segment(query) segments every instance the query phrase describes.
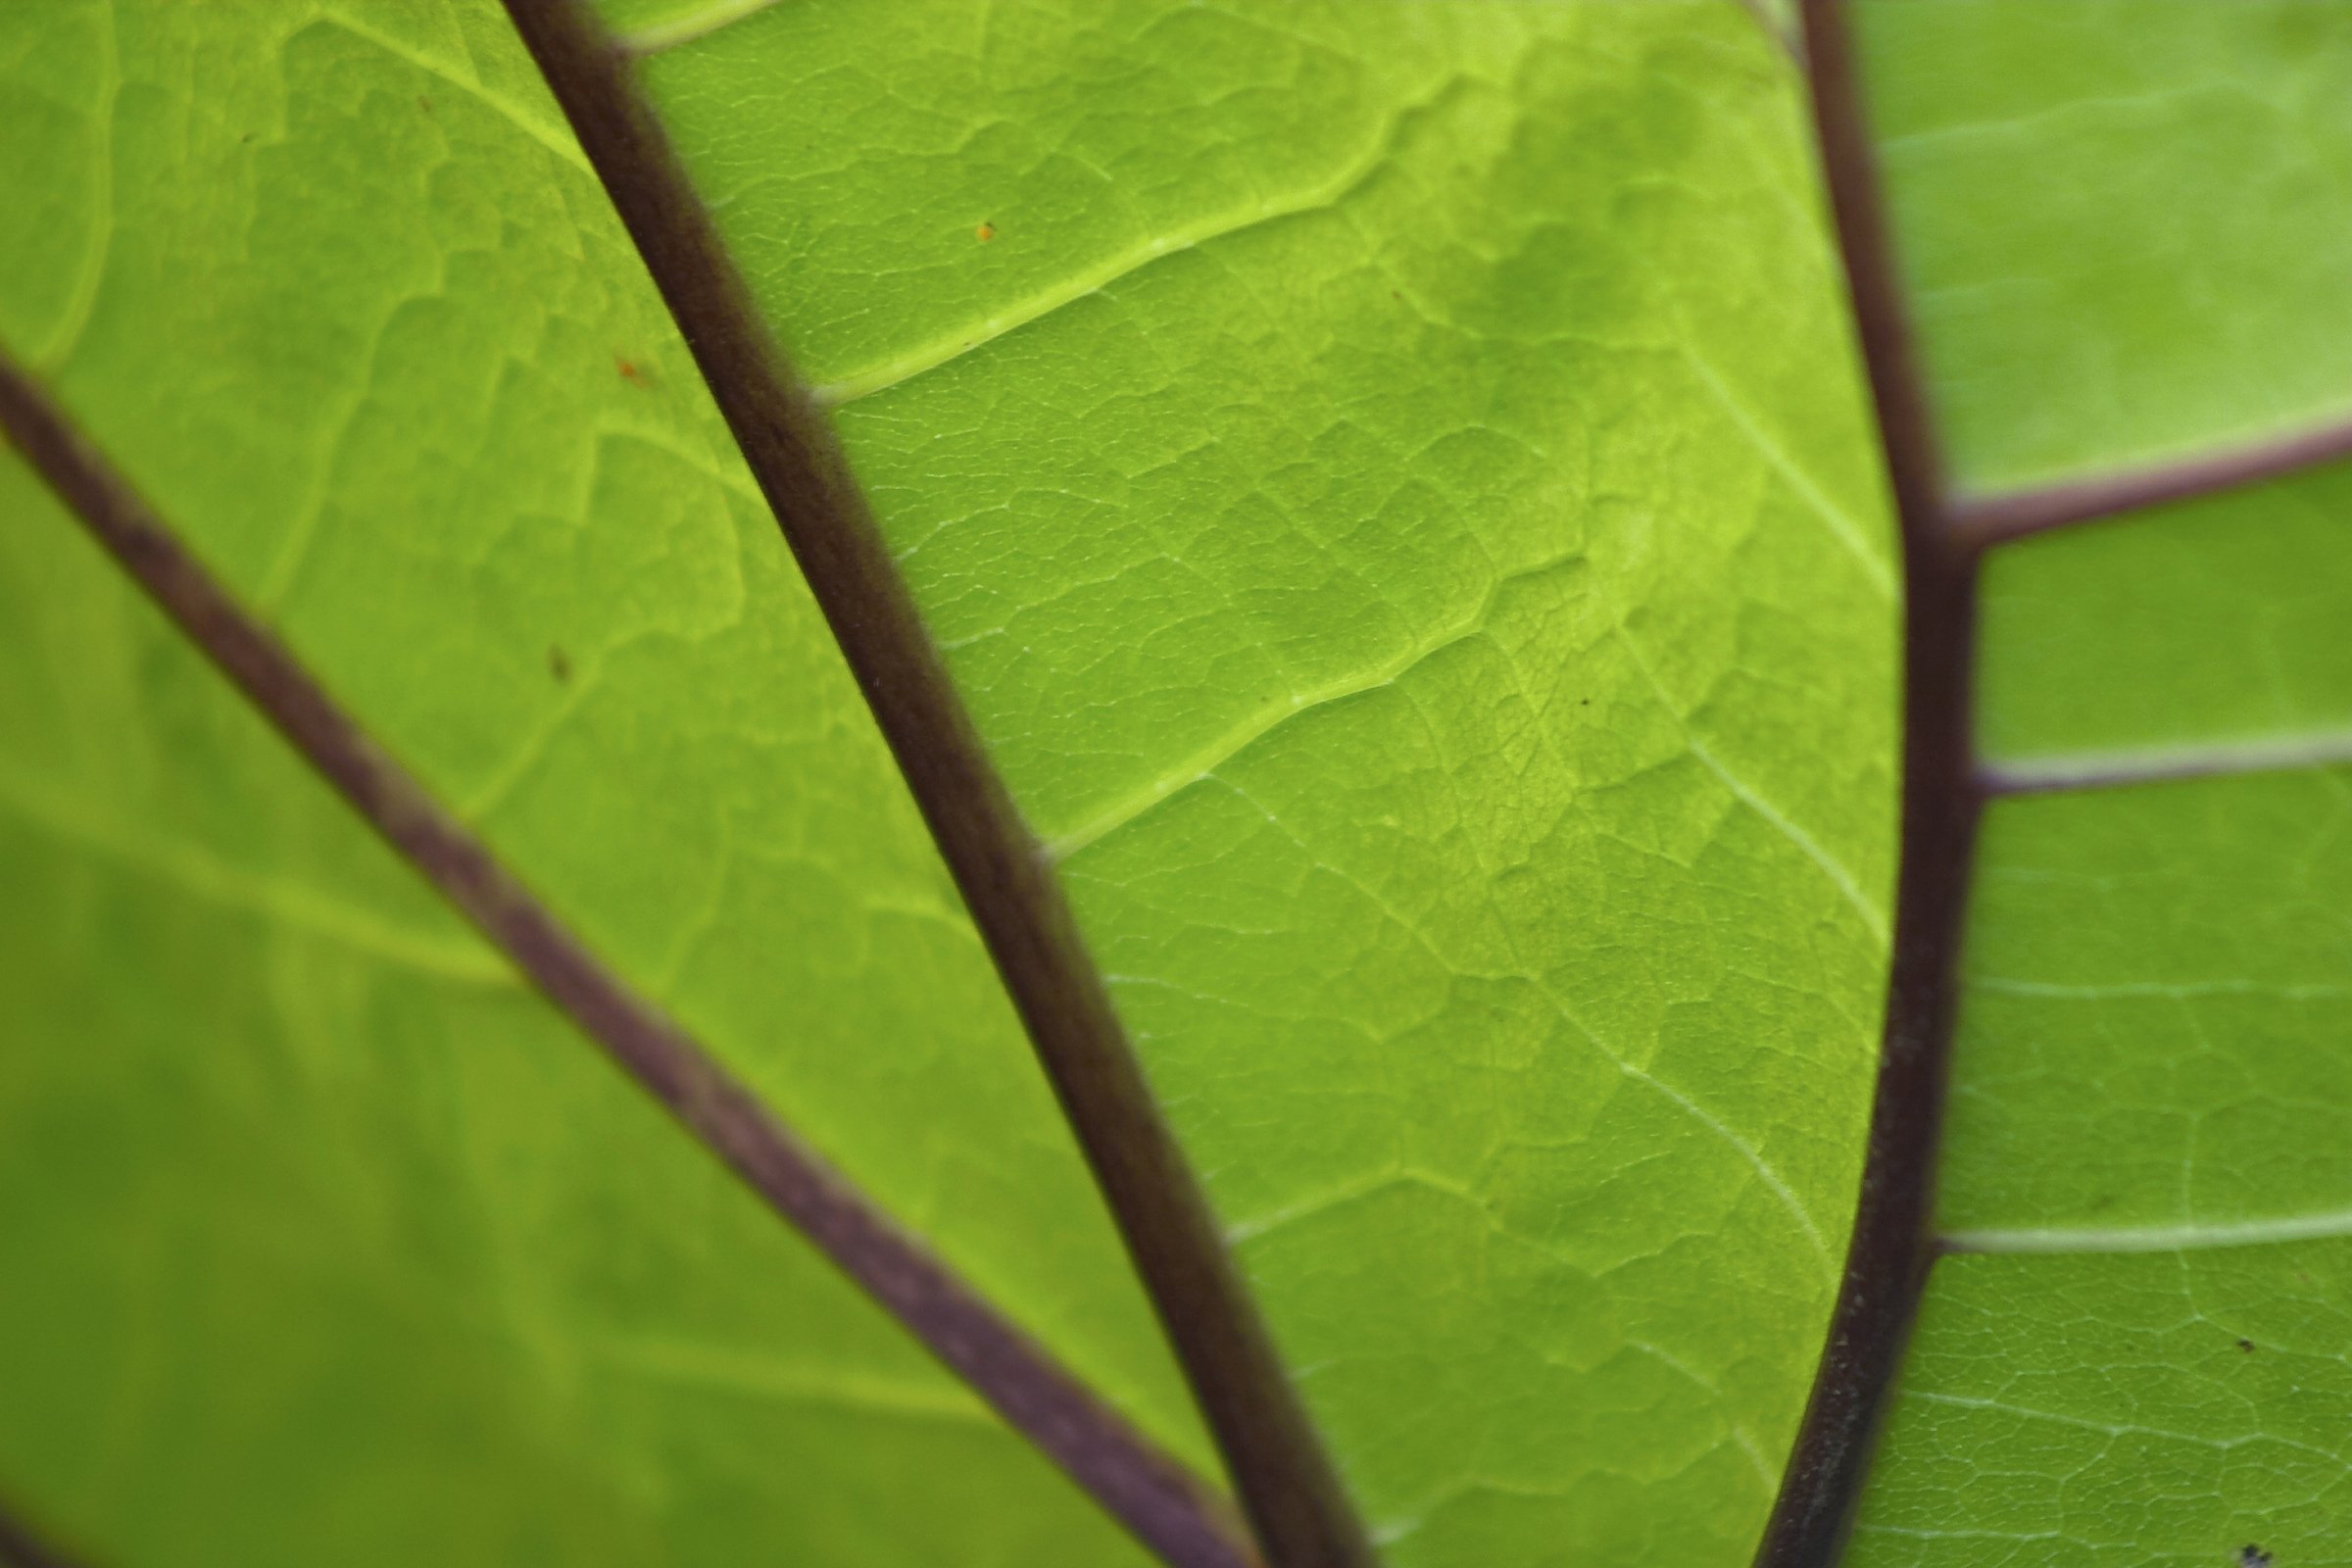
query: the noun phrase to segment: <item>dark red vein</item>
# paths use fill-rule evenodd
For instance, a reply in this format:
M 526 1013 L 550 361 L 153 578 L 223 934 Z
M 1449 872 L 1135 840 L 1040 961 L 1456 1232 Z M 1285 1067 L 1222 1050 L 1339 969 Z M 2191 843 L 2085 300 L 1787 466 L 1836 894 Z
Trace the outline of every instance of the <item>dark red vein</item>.
M 0 427 L 98 541 L 359 813 L 514 963 L 523 974 L 727 1165 L 1145 1543 L 1185 1568 L 1249 1568 L 1252 1561 L 1220 1498 L 1143 1438 L 784 1127 L 691 1038 L 606 968 L 396 761 L 376 747 L 283 647 L 246 613 L 14 362 L 0 354 Z
M 1832 1568 L 1841 1556 L 1920 1301 L 1939 1248 L 1934 1232 L 1935 1192 L 1975 834 L 1986 799 L 1995 795 L 2137 782 L 2214 770 L 2208 758 L 2154 759 L 2075 772 L 1980 766 L 1974 756 L 1972 688 L 1980 556 L 2001 541 L 2275 477 L 2352 451 L 2352 425 L 2313 431 L 2255 447 L 2012 495 L 1970 500 L 1948 494 L 1931 414 L 1914 357 L 1843 0 L 1802 0 L 1805 44 L 1820 153 L 1900 528 L 1906 585 L 1901 864 L 1880 1067 L 1850 1250 L 1822 1360 L 1757 1561 L 1758 1568 Z
M 1280 1568 L 1362 1568 L 1370 1549 L 1223 1243 L 1193 1174 L 1160 1113 L 1040 847 L 994 769 L 829 428 L 799 386 L 655 117 L 639 96 L 625 58 L 578 0 L 506 0 L 509 8 L 678 323 L 857 678 L 981 931 L 1168 1332 L 1268 1557 Z
M 1910 347 L 1850 46 L 1838 0 L 1805 0 L 1803 10 L 1814 112 L 1826 177 L 1900 526 L 1906 588 L 1900 867 L 1881 1058 L 1852 1237 L 1827 1342 L 1787 1472 L 1756 1559 L 1759 1568 L 1831 1568 L 1840 1555 L 1933 1259 L 1934 1190 L 1956 996 L 1956 964 L 1976 825 L 1981 811 L 1969 738 L 1977 567 L 1974 553 L 1951 533 L 1942 506 L 1939 457 Z
M 59 1554 L 5 1512 L 0 1512 L 0 1564 L 7 1568 L 74 1568 L 71 1560 Z
M 2156 466 L 2010 494 L 1957 499 L 1950 505 L 1948 526 L 1972 546 L 1982 548 L 2030 535 L 2258 483 L 2352 454 L 2352 421 L 2304 431 L 2271 441 Z

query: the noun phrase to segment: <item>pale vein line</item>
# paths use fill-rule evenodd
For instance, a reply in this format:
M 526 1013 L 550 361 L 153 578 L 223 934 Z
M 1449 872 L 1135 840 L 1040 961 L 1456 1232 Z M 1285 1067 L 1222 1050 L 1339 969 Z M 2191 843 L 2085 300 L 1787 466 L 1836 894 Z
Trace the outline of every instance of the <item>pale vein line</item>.
M 122 83 L 120 34 L 115 4 L 110 0 L 101 7 L 106 20 L 108 54 L 100 110 L 96 118 L 100 137 L 93 178 L 92 204 L 98 216 L 98 228 L 84 256 L 84 263 L 50 341 L 31 361 L 42 373 L 55 374 L 79 343 L 94 313 L 117 227 L 115 205 L 115 121 Z
M 1228 1224 L 1222 1232 L 1230 1244 L 1242 1245 L 1399 1188 L 1416 1188 L 1459 1200 L 1485 1212 L 1487 1200 L 1471 1189 L 1429 1172 L 1412 1168 L 1398 1168 L 1360 1178 L 1310 1195 L 1266 1213 Z M 1523 976 L 1549 1000 L 1561 1021 L 1587 1042 L 1626 1079 L 1653 1091 L 1702 1125 L 1738 1152 L 1792 1216 L 1826 1266 L 1836 1267 L 1828 1244 L 1801 1201 L 1766 1162 L 1758 1150 L 1693 1102 L 1614 1053 L 1568 1011 L 1556 995 L 1530 973 Z M 1517 1237 L 1554 1258 L 1565 1256 L 1548 1244 Z M 1390 919 L 1404 923 L 1395 911 L 1383 908 Z
M 1907 1397 L 1916 1401 L 2011 1414 L 2027 1419 L 2100 1433 L 2109 1437 L 2147 1436 L 2226 1452 L 2255 1444 L 2281 1446 L 2336 1462 L 2340 1456 L 2333 1451 L 2273 1434 L 2253 1433 L 2233 1438 L 2216 1438 L 2129 1422 L 2113 1423 L 2021 1406 L 1998 1399 L 1922 1391 L 1909 1394 Z
M 1740 427 L 1771 466 L 1822 519 L 1844 548 L 1862 564 L 1872 584 L 1890 602 L 1895 596 L 1896 586 L 1891 563 L 1872 547 L 1860 523 L 1846 511 L 1836 504 L 1805 469 L 1796 463 L 1714 368 L 1687 342 L 1682 345 L 1684 358 L 1727 415 Z
M 688 43 L 774 6 L 779 0 L 720 0 L 701 11 L 687 13 L 664 22 L 655 23 L 617 35 L 613 41 L 623 52 L 641 57 Z
M 1061 862 L 1112 832 L 1142 816 L 1186 787 L 1206 779 L 1251 746 L 1295 717 L 1322 707 L 1394 684 L 1422 663 L 1483 633 L 1505 587 L 1582 563 L 1583 555 L 1573 554 L 1502 574 L 1490 583 L 1474 612 L 1433 641 L 1408 648 L 1370 670 L 1334 681 L 1304 693 L 1295 693 L 1256 710 L 1141 788 L 1120 797 L 1075 826 L 1046 842 L 1044 852 L 1051 862 Z
M 1829 1246 L 1805 1205 L 1774 1170 L 1758 1149 L 1689 1097 L 1672 1088 L 1607 1045 L 1575 1011 L 1542 967 L 1528 961 L 1512 923 L 1494 907 L 1507 949 L 1522 977 L 1549 1002 L 1557 1016 L 1617 1066 L 1622 1074 L 1651 1089 L 1720 1137 L 1745 1158 L 1758 1177 L 1790 1212 L 1813 1245 L 1833 1282 L 1837 1265 Z M 1542 743 L 1564 769 L 1571 766 L 1548 723 L 1539 726 Z M 1522 700 L 1538 707 L 1525 685 L 1517 660 L 1507 662 Z M 1420 711 L 1431 743 L 1444 755 L 1446 749 L 1424 707 Z M 1497 872 L 1479 856 L 1489 886 L 1489 902 L 1492 906 L 1492 883 Z
M 1582 1033 L 1627 1077 L 1645 1086 L 1673 1103 L 1737 1151 L 1784 1207 L 1792 1215 L 1835 1282 L 1837 1259 L 1829 1244 L 1799 1197 L 1772 1167 L 1759 1149 L 1687 1096 L 1628 1060 L 1617 1056 L 1581 1023 L 1571 1017 L 1567 1020 Z
M 1484 1204 L 1474 1192 L 1452 1181 L 1419 1169 L 1401 1168 L 1387 1170 L 1309 1195 L 1295 1201 L 1259 1215 L 1231 1222 L 1222 1228 L 1228 1243 L 1238 1245 L 1252 1242 L 1293 1225 L 1318 1218 L 1341 1208 L 1402 1188 L 1417 1188 L 1460 1200 L 1483 1210 Z
M 1996 796 L 2094 789 L 2352 762 L 2352 731 L 2250 741 L 2208 747 L 2154 748 L 2138 751 L 2023 759 L 1984 763 L 1979 770 L 1987 792 Z
M 1395 114 L 1360 154 L 1324 181 L 1291 195 L 1265 198 L 1252 207 L 1215 217 L 1134 245 L 956 333 L 882 364 L 810 388 L 810 396 L 819 407 L 836 407 L 880 392 L 950 363 L 1054 312 L 1091 296 L 1161 259 L 1260 225 L 1332 208 L 1358 189 L 1387 165 L 1407 123 L 1448 96 L 1443 92 Z
M 1966 983 L 1969 989 L 2000 995 L 2066 1001 L 2101 1001 L 2122 999 L 2195 1000 L 2211 997 L 2244 997 L 2292 1002 L 2352 1000 L 2352 987 L 2322 983 L 2273 983 L 2237 980 L 2178 983 L 2132 982 L 2071 984 L 1985 976 L 1971 978 Z
M 1658 1346 L 1644 1341 L 1627 1340 L 1626 1344 L 1635 1350 L 1646 1354 L 1697 1387 L 1718 1402 L 1719 1410 L 1727 1401 L 1720 1386 Z M 1734 1419 L 1725 1411 L 1726 1427 L 1734 1442 L 1750 1462 L 1768 1494 L 1777 1486 L 1778 1473 L 1767 1459 L 1759 1443 L 1743 1424 Z
M 602 682 L 604 663 L 601 656 L 579 672 L 555 704 L 542 711 L 505 758 L 456 808 L 459 818 L 478 825 L 507 801 L 517 785 L 539 764 L 554 744 L 559 734 L 571 722 Z
M 1549 1003 L 1560 1021 L 1584 1040 L 1627 1079 L 1652 1091 L 1739 1152 L 1771 1193 L 1789 1210 L 1834 1279 L 1837 1264 L 1827 1242 L 1800 1200 L 1764 1158 L 1761 1151 L 1695 1102 L 1614 1050 L 1578 1016 L 1541 971 L 1525 964 L 1512 943 L 1514 956 L 1522 966 L 1512 977 L 1522 980 Z M 1297 831 L 1246 791 L 1236 787 L 1235 792 L 1316 866 L 1348 882 L 1389 921 L 1411 938 L 1443 967 L 1461 973 L 1420 926 L 1374 890 L 1318 856 Z
M 809 1369 L 783 1363 L 771 1354 L 650 1336 L 613 1337 L 591 1342 L 598 1360 L 627 1372 L 728 1395 L 889 1416 L 931 1420 L 995 1428 L 998 1423 L 983 1403 L 960 1383 L 907 1385 L 868 1376 L 846 1375 L 835 1369 Z
M 1851 873 L 1808 833 L 1728 768 L 1686 726 L 1685 739 L 1690 752 L 1720 780 L 1733 795 L 1815 863 L 1834 884 L 1881 945 L 1890 939 L 1885 909 L 1872 902 Z
M 2155 1253 L 2271 1244 L 2352 1235 L 2352 1208 L 2236 1222 L 2105 1228 L 1984 1228 L 1946 1233 L 1939 1244 L 1946 1251 L 1992 1254 L 2070 1254 Z
M 436 978 L 473 985 L 512 985 L 517 982 L 512 966 L 487 947 L 407 931 L 297 880 L 246 872 L 190 844 L 160 842 L 123 831 L 75 800 L 69 800 L 26 779 L 0 770 L 0 806 L 25 823 L 79 848 L 97 852 L 126 869 L 207 904 L 268 918 L 289 928 L 331 940 L 362 954 Z
M 336 27 L 454 86 L 499 114 L 513 125 L 582 173 L 594 177 L 593 172 L 575 140 L 540 123 L 520 105 L 454 72 L 449 66 L 396 38 L 337 11 L 321 7 L 316 14 L 317 20 Z
M 1862 919 L 1867 930 L 1883 945 L 1890 939 L 1885 910 L 1870 900 L 1852 874 L 1816 840 L 1720 761 L 1691 729 L 1689 722 L 1627 633 L 1620 627 L 1616 636 L 1681 732 L 1687 750 L 1743 805 L 1794 846 L 1824 873 Z

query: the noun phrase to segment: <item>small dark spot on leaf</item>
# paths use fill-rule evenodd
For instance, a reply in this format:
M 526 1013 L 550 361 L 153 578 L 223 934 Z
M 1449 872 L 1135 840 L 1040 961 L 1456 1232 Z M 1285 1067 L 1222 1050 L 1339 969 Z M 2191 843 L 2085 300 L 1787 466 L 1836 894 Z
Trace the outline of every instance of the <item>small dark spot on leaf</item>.
M 416 101 L 420 111 L 428 115 L 432 114 L 432 107 L 429 98 L 419 95 Z
M 1392 289 L 1392 299 L 1401 302 L 1402 299 L 1401 290 Z
M 2237 1348 L 2243 1352 L 2251 1353 L 2257 1348 L 2256 1345 L 2248 1339 L 2241 1338 L 2236 1341 Z
M 648 384 L 644 371 L 632 361 L 624 357 L 615 356 L 614 364 L 617 373 L 625 380 L 634 385 L 642 387 Z
M 567 656 L 560 646 L 551 645 L 548 651 L 548 667 L 553 677 L 560 683 L 568 683 L 572 673 L 572 667 Z
M 975 237 L 979 242 L 986 243 L 996 238 L 997 230 L 993 222 L 985 220 L 978 224 L 975 230 Z
M 2271 1568 L 2274 1554 L 2253 1544 L 2246 1544 L 2239 1548 L 2235 1557 L 2236 1568 Z

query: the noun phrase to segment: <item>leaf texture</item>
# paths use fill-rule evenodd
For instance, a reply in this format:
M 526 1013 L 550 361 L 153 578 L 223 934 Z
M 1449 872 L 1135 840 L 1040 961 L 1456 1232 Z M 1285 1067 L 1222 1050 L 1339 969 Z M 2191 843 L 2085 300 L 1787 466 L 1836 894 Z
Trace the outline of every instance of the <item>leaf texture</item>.
M 970 925 L 649 283 L 525 55 L 495 7 L 388 4 L 193 13 L 173 6 L 59 6 L 11 27 L 10 81 L 23 97 L 116 79 L 120 88 L 80 122 L 90 158 L 8 163 L 10 185 L 89 206 L 91 304 L 67 330 L 72 289 L 11 293 L 8 347 L 35 359 L 74 414 L 366 722 L 626 975 L 692 1026 L 829 1154 L 1168 1446 L 1212 1468 L 1180 1382 Z
M 0 1293 L 0 1477 L 30 1524 L 88 1562 L 137 1564 L 628 1564 L 736 1561 L 750 1541 L 787 1560 L 870 1565 L 1146 1561 L 1068 1484 L 657 1112 L 378 845 L 86 543 L 13 457 L 0 470 L 0 991 L 9 1001 L 0 1063 L 0 1226 L 9 1265 Z
M 1999 490 L 2197 452 L 2352 416 L 2352 286 L 2337 261 L 2352 218 L 2352 11 L 2337 0 L 2260 0 L 2217 5 L 2162 0 L 1863 0 L 1854 7 L 1903 272 L 1955 480 L 1968 491 Z
M 0 18 L 0 373 L 23 364 L 257 618 L 586 946 L 1166 1452 L 1258 1504 L 1271 1481 L 1219 1410 L 1217 1380 L 1261 1378 L 1342 1482 L 1326 1557 L 1267 1530 L 1269 1568 L 1349 1563 L 1358 1519 L 1390 1568 L 1641 1562 L 1811 1568 L 2352 1563 L 2343 1321 L 2352 1308 L 2352 1066 L 2333 1046 L 2352 1004 L 2352 550 L 2343 236 L 2352 228 L 2352 0 L 1805 0 L 1816 129 L 1777 0 L 596 0 L 759 316 L 719 329 L 777 342 L 845 457 L 920 621 L 906 637 L 988 790 L 1027 893 L 978 885 L 836 594 L 788 510 L 673 273 L 570 91 L 558 103 L 493 0 L 51 1 Z M 631 1090 L 325 794 L 4 458 L 0 513 L 0 1487 L 45 1534 L 105 1563 L 1140 1562 L 1140 1547 Z M 1247 1290 L 1174 1288 L 1116 1164 L 1146 1163 L 1072 1094 L 1000 924 L 1022 897 L 1116 1008 L 1096 1047 L 1150 1087 L 1129 1133 L 1174 1135 L 1168 1202 L 1214 1225 L 1179 1266 Z M 1208 1365 L 1185 1315 L 1270 1331 L 1271 1364 Z M 1877 440 L 1815 184 L 1825 155 Z
M 1885 937 L 1893 576 L 1799 138 L 1789 62 L 1735 6 L 1129 5 L 779 5 L 701 31 L 678 11 L 646 36 L 645 85 L 768 315 L 835 421 L 995 761 L 1054 858 L 1144 1063 L 1373 1535 L 1396 1563 L 1494 1562 L 1604 1552 L 1733 1562 L 1753 1541 L 1796 1415 L 1846 1223 Z M 1791 725 L 1821 738 L 1801 759 L 1780 742 Z
M 1982 771 L 1948 787 L 1987 797 L 1968 883 L 1933 1268 L 1846 1563 L 1921 1565 L 2342 1562 L 2352 1536 L 2339 1425 L 2319 1413 L 2341 1395 L 2351 1080 L 2340 1049 L 2352 951 L 2341 845 L 2352 791 L 2340 762 L 2352 669 L 2342 657 L 2343 468 L 2322 464 L 2345 389 L 2329 338 L 2347 319 L 2328 259 L 2340 246 L 2352 128 L 2325 85 L 2352 57 L 2347 6 L 1866 1 L 1856 7 L 1859 71 L 1885 174 L 1899 307 L 1917 326 L 1927 426 L 1906 429 L 1898 336 L 1881 325 L 1873 349 L 1893 450 L 1913 466 L 1912 556 L 1963 560 L 1985 539 L 2032 532 L 1984 556 L 1973 739 Z M 1970 494 L 2004 490 L 2009 525 L 1971 534 Z M 1920 474 L 1940 443 L 1957 496 Z M 1860 298 L 1873 297 L 1866 245 L 1849 244 Z
M 2352 920 L 2341 896 L 2352 883 L 2352 783 L 2341 769 L 2299 769 L 2004 801 L 1991 810 L 1980 851 L 1942 1215 L 1967 1246 L 2152 1248 L 2352 1229 L 2352 1166 L 2338 1131 L 2352 1112 L 2352 1056 L 2317 1044 L 2340 1038 L 2352 1013 Z
M 2352 468 L 2334 465 L 2113 521 L 2025 541 L 1993 553 L 1986 564 L 1980 743 L 1994 766 L 2029 777 L 2094 777 L 2121 769 L 2192 771 L 2267 759 L 2282 761 L 2344 756 L 2352 741 Z
M 2347 1561 L 2347 1448 L 2340 1412 L 2352 1389 L 2342 1348 L 2352 1287 L 2338 1241 L 2126 1257 L 1955 1257 L 1938 1266 L 1874 1491 L 1845 1560 L 1859 1568 L 1995 1564 L 2062 1568 L 2257 1563 L 2334 1565 Z

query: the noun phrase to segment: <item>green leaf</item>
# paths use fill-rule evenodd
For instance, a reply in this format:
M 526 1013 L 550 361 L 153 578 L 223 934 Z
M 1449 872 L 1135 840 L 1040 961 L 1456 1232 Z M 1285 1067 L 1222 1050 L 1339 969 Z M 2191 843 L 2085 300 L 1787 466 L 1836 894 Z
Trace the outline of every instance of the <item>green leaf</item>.
M 1395 1563 L 1530 1561 L 1548 1550 L 1732 1562 L 1755 1537 L 1805 1392 L 1853 1184 L 1886 924 L 1892 580 L 1785 56 L 1734 6 L 1131 5 L 991 14 L 945 4 L 776 7 L 651 56 L 647 87 L 767 312 L 820 390 L 993 757 L 1055 859 L 1122 1015 L 1358 1505 Z
M 2352 1057 L 2314 1045 L 2339 1037 L 2352 1015 L 2352 937 L 2341 894 L 2352 882 L 2352 782 L 2338 769 L 2304 769 L 2001 802 L 1990 813 L 1980 849 L 1941 1216 L 1949 1228 L 1981 1246 L 2061 1247 L 2072 1237 L 2146 1248 L 2352 1227 L 2352 1171 L 2334 1130 L 2352 1109 Z
M 2118 520 L 2021 542 L 1993 553 L 1986 567 L 1980 729 L 1982 747 L 1998 764 L 2036 774 L 2092 774 L 2119 766 L 2182 767 L 2229 757 L 2285 760 L 2342 754 L 2352 735 L 2352 469 L 2339 465 Z
M 2067 1568 L 2281 1564 L 2344 1564 L 2348 1455 L 2340 1413 L 2352 1392 L 2343 1347 L 2352 1319 L 2351 1260 L 2340 1241 L 2128 1257 L 1957 1257 L 1940 1264 L 1882 1457 L 1882 1487 L 1867 1499 L 1847 1562 L 1859 1568 L 2028 1563 Z
M 8 1048 L 0 1056 L 0 1214 L 8 1282 L 0 1297 L 0 1486 L 62 1543 L 106 1564 L 596 1564 L 736 1560 L 752 1542 L 787 1560 L 843 1563 L 1143 1561 L 1065 1482 L 576 1041 L 564 1023 L 390 857 L 87 545 L 13 458 L 0 467 L 0 877 Z
M 326 0 L 305 7 L 48 0 L 0 21 L 0 415 L 30 464 L 0 458 L 0 1485 L 29 1530 L 119 1568 L 390 1562 L 1246 1563 L 1213 1483 L 1230 1482 L 1269 1568 L 1918 1565 L 2345 1562 L 2346 1120 L 2352 584 L 2341 452 L 2352 0 L 1807 0 L 1819 145 L 1780 0 L 597 0 L 629 64 L 577 36 L 587 0 Z M 841 1172 L 842 1239 L 729 1138 L 767 1114 Z M 650 1028 L 683 1067 L 648 1067 L 614 1016 Z M 591 1000 L 550 976 L 550 945 L 593 973 Z M 585 1055 L 603 1046 L 678 1116 Z
M 93 215 L 56 230 L 96 283 L 77 322 L 72 288 L 11 287 L 7 337 L 236 592 L 260 610 L 354 711 L 620 972 L 684 1021 L 829 1155 L 1134 1418 L 1204 1470 L 1215 1462 L 1018 1026 L 879 740 L 648 280 L 528 60 L 495 6 L 386 3 L 321 11 L 60 4 L 6 21 L 8 82 L 20 101 L 120 81 L 80 122 L 111 178 L 89 181 L 90 158 L 8 161 L 7 183 Z
M 2352 6 L 2328 0 L 1859 0 L 1854 6 L 1902 267 L 1949 458 L 1964 488 L 1994 491 L 2230 445 L 2352 415 L 2352 281 L 2339 262 L 2352 211 Z
M 1959 960 L 1950 1116 L 1934 1225 L 1948 1255 L 1936 1262 L 1846 1562 L 1860 1566 L 2344 1563 L 2348 1546 L 2344 1434 L 2325 1412 L 2351 1391 L 2341 1334 L 2352 1244 L 2352 1171 L 2342 1148 L 2352 1067 L 2336 1045 L 2352 1012 L 2346 755 L 2352 555 L 2342 466 L 2296 467 L 2342 446 L 2344 289 L 2338 273 L 2352 135 L 2337 86 L 2352 53 L 2352 6 L 1873 0 L 1855 9 L 1892 231 L 1936 428 L 1962 492 L 2027 490 L 1972 516 L 1982 538 L 2042 529 L 1984 558 L 1974 737 L 1988 789 Z M 1915 535 L 1971 528 L 1972 513 L 1946 496 L 1910 522 Z

